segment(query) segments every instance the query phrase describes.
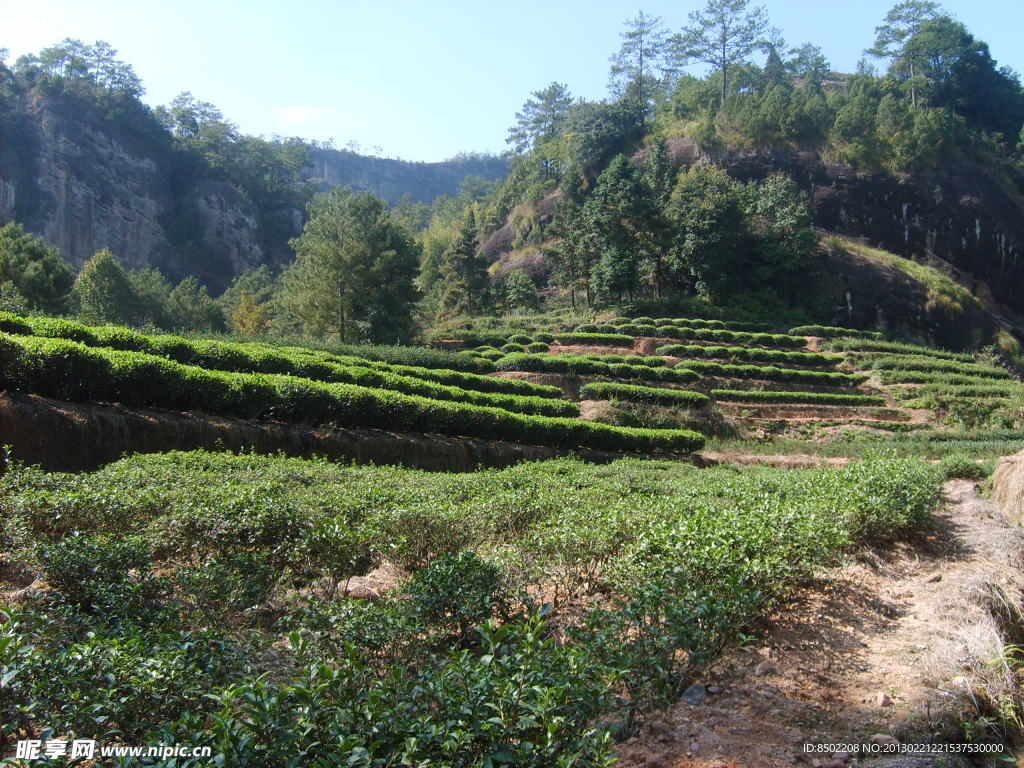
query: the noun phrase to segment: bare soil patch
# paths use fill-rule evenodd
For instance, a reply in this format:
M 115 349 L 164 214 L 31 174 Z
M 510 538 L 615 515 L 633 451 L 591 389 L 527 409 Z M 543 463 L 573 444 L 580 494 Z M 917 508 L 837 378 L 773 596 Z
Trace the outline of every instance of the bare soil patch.
M 697 705 L 683 701 L 646 724 L 641 734 L 625 743 L 620 765 L 665 768 L 766 768 L 778 766 L 881 766 L 913 768 L 966 765 L 955 757 L 860 758 L 852 754 L 805 753 L 803 745 L 892 741 L 963 741 L 955 729 L 956 718 L 981 691 L 1001 684 L 992 661 L 1004 648 L 999 625 L 1000 600 L 1021 597 L 1024 535 L 993 503 L 981 497 L 973 481 L 951 481 L 944 486 L 948 503 L 937 515 L 934 528 L 915 542 L 900 544 L 886 551 L 865 553 L 808 587 L 795 603 L 771 618 L 764 636 L 728 653 L 701 676 L 707 697 Z

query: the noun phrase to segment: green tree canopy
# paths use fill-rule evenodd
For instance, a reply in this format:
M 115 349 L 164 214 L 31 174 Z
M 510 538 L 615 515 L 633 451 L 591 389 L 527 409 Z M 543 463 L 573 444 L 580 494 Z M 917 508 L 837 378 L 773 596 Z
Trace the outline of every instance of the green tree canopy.
M 679 176 L 667 213 L 676 230 L 673 269 L 677 282 L 682 282 L 687 271 L 692 272 L 699 292 L 719 296 L 746 285 L 749 278 L 745 268 L 749 245 L 741 188 L 723 169 L 709 165 L 695 165 Z
M 476 314 L 482 310 L 488 297 L 489 282 L 487 261 L 480 251 L 474 208 L 470 206 L 448 248 L 441 256 L 440 269 L 444 285 L 440 308 L 441 312 L 448 315 L 460 313 Z
M 39 237 L 26 232 L 20 224 L 13 222 L 0 227 L 0 288 L 4 288 L 13 301 L 15 292 L 28 308 L 52 312 L 64 311 L 75 277 L 74 269 L 64 261 L 57 249 L 48 245 Z
M 225 318 L 219 306 L 210 296 L 205 286 L 201 285 L 195 277 L 188 277 L 179 283 L 171 292 L 168 298 L 166 308 L 168 323 L 176 330 L 198 332 L 221 331 L 226 329 Z
M 75 282 L 73 291 L 78 310 L 78 315 L 84 322 L 98 324 L 107 323 L 128 325 L 132 323 L 137 313 L 137 300 L 127 273 L 109 249 L 104 248 L 99 251 L 84 264 Z
M 641 11 L 636 16 L 626 21 L 626 30 L 621 33 L 622 43 L 618 52 L 611 57 L 610 79 L 609 83 L 612 93 L 619 98 L 627 97 L 636 102 L 641 120 L 645 117 L 662 80 L 659 76 L 663 72 L 667 30 L 661 17 L 650 16 Z
M 704 62 L 713 66 L 721 77 L 720 103 L 724 104 L 727 98 L 730 70 L 745 61 L 756 50 L 764 46 L 769 36 L 768 20 L 764 7 L 749 8 L 749 0 L 709 0 L 703 10 L 689 13 L 690 24 L 685 27 L 680 34 L 673 37 L 672 42 L 675 57 L 682 66 L 692 61 Z
M 128 278 L 135 300 L 136 315 L 133 322 L 138 325 L 152 325 L 158 327 L 168 328 L 173 327 L 168 316 L 167 307 L 172 291 L 172 286 L 159 270 L 151 266 L 146 266 L 140 270 L 128 273 Z
M 286 300 L 300 320 L 305 331 L 315 335 L 334 335 L 345 341 L 397 342 L 410 331 L 412 306 L 417 296 L 413 281 L 416 274 L 419 250 L 410 234 L 393 218 L 384 201 L 368 193 L 355 194 L 349 188 L 340 188 L 315 198 L 308 207 L 310 217 L 301 236 L 290 241 L 296 252 L 296 260 L 283 277 Z
M 509 313 L 517 313 L 535 310 L 538 305 L 536 287 L 533 280 L 525 270 L 517 269 L 509 272 L 502 277 L 498 293 L 504 310 Z
M 516 123 L 509 131 L 508 143 L 512 145 L 517 152 L 524 152 L 539 145 L 557 138 L 563 131 L 567 122 L 573 99 L 566 85 L 557 82 L 553 82 L 545 88 L 532 93 L 530 98 L 525 102 L 521 111 L 516 114 Z
M 643 183 L 639 172 L 625 156 L 619 154 L 599 176 L 593 191 L 584 204 L 581 213 L 582 223 L 596 256 L 592 277 L 595 289 L 599 296 L 621 298 L 624 294 L 632 296 L 639 289 L 642 270 L 649 255 L 652 220 L 656 213 L 650 188 Z

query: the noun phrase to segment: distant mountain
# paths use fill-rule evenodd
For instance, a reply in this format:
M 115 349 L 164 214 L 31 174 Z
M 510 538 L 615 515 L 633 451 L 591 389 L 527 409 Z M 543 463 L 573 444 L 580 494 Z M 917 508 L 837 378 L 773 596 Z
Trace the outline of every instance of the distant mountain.
M 508 166 L 503 160 L 493 157 L 480 157 L 456 158 L 440 162 L 414 162 L 366 156 L 344 150 L 313 149 L 311 155 L 313 162 L 307 173 L 309 182 L 326 187 L 349 186 L 356 190 L 370 192 L 394 204 L 406 194 L 414 202 L 430 202 L 442 195 L 455 195 L 459 190 L 459 186 L 466 177 L 475 176 L 489 181 L 503 178 L 508 172 Z
M 293 258 L 286 240 L 301 232 L 304 214 L 298 193 L 290 200 L 259 201 L 241 185 L 204 167 L 174 147 L 170 136 L 136 100 L 112 106 L 80 94 L 32 88 L 0 102 L 0 224 L 15 220 L 43 237 L 77 267 L 101 248 L 109 247 L 126 266 L 134 269 L 153 264 L 174 282 L 193 274 L 216 291 L 224 288 L 237 273 L 265 264 L 280 266 Z M 468 175 L 498 180 L 508 172 L 505 163 L 495 158 L 460 158 L 431 164 L 362 156 L 352 152 L 312 148 L 310 152 L 311 165 L 298 175 L 319 190 L 341 185 L 372 192 L 394 203 L 407 194 L 412 201 L 431 202 L 440 195 L 455 195 Z

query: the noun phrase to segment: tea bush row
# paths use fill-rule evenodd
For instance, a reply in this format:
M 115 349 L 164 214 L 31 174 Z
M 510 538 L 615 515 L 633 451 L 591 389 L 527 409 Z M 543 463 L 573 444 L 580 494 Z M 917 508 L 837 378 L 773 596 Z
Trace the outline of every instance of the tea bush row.
M 624 364 L 649 367 L 661 368 L 668 367 L 668 363 L 663 357 L 657 356 L 629 355 L 620 355 L 612 353 L 605 354 L 592 354 L 584 355 L 584 357 L 599 362 Z
M 767 347 L 790 348 L 806 347 L 807 340 L 803 337 L 781 334 L 757 333 L 710 328 L 694 328 L 679 326 L 646 326 L 630 324 L 618 326 L 596 326 L 598 332 L 618 334 L 625 334 L 636 337 L 653 337 L 679 339 L 689 339 L 730 342 L 738 344 L 753 344 Z
M 849 405 L 853 406 L 870 405 L 885 405 L 885 399 L 879 396 L 806 392 L 788 392 L 774 391 L 713 389 L 710 394 L 715 400 L 757 403 L 797 404 Z
M 828 338 L 850 338 L 880 340 L 884 337 L 880 331 L 859 330 L 833 326 L 807 325 L 790 328 L 788 333 L 792 335 L 807 336 L 814 336 Z
M 327 383 L 283 375 L 225 373 L 183 365 L 155 356 L 93 348 L 63 340 L 0 336 L 0 384 L 10 388 L 68 400 L 97 400 L 180 410 L 195 410 L 244 418 L 272 418 L 303 423 L 434 433 L 566 447 L 585 447 L 609 450 L 694 450 L 702 444 L 702 436 L 687 430 L 650 430 L 608 427 L 572 419 L 526 415 L 495 408 L 435 400 L 389 391 L 345 384 Z
M 811 366 L 833 366 L 843 360 L 843 356 L 808 352 L 775 350 L 752 347 L 734 347 L 699 345 L 666 345 L 656 349 L 656 354 L 679 357 L 700 357 L 730 360 L 741 360 L 775 362 Z
M 440 400 L 467 403 L 517 412 L 553 416 L 578 416 L 578 409 L 574 404 L 555 399 L 474 391 L 391 373 L 387 367 L 378 368 L 370 361 L 356 361 L 364 364 L 347 365 L 348 358 L 329 356 L 283 355 L 273 350 L 247 349 L 243 346 L 217 342 L 180 340 L 172 336 L 167 341 L 157 338 L 155 347 L 169 352 L 169 356 L 187 359 L 189 365 L 204 369 L 236 373 L 279 372 L 314 381 L 350 384 Z M 28 348 L 42 349 L 51 340 L 59 351 L 62 339 L 48 339 L 44 337 L 22 337 Z M 136 355 L 140 362 L 148 360 L 152 364 L 171 361 L 159 355 L 121 352 L 120 355 Z M 92 347 L 99 352 L 118 353 L 105 347 Z M 455 372 L 456 378 L 468 375 Z M 131 393 L 124 393 L 123 397 L 130 397 Z
M 928 384 L 951 385 L 991 385 L 996 381 L 992 377 L 944 372 L 922 371 L 911 371 L 899 369 L 885 369 L 877 372 L 878 378 L 885 384 Z
M 567 375 L 600 375 L 616 378 L 684 383 L 691 383 L 699 379 L 699 374 L 683 367 L 670 368 L 603 362 L 596 356 L 541 354 L 534 355 L 522 354 L 513 354 L 502 358 L 494 363 L 498 371 L 518 371 L 560 373 Z
M 1003 368 L 975 363 L 969 363 L 918 355 L 895 355 L 871 353 L 855 354 L 854 359 L 858 368 L 882 370 L 894 370 L 936 372 L 944 372 L 981 377 L 1007 379 L 1012 378 L 1011 372 Z
M 706 375 L 727 378 L 762 380 L 783 383 L 799 383 L 811 385 L 826 386 L 851 387 L 856 386 L 868 379 L 868 375 L 798 369 L 788 369 L 769 366 L 729 365 L 700 360 L 682 360 L 676 365 Z
M 362 366 L 469 390 L 506 394 L 558 398 L 562 394 L 558 388 L 452 370 L 386 363 L 348 355 L 341 355 L 299 347 L 285 347 L 262 344 L 189 339 L 172 335 L 149 335 L 117 326 L 91 326 L 56 318 L 22 318 L 0 314 L 0 331 L 6 320 L 9 327 L 19 329 L 8 332 L 52 338 L 62 338 L 94 346 L 162 355 L 181 363 L 243 372 L 268 373 L 283 373 L 309 377 L 310 361 Z M 223 368 L 224 361 L 230 361 L 232 368 Z
M 564 345 L 592 345 L 626 347 L 633 347 L 634 340 L 633 336 L 616 333 L 577 333 L 556 334 L 556 343 Z
M 909 400 L 917 398 L 926 398 L 932 396 L 944 398 L 981 398 L 994 397 L 1007 398 L 1024 395 L 1024 384 L 1014 382 L 998 383 L 989 378 L 987 383 L 953 384 L 939 383 L 922 384 L 896 388 L 892 390 L 896 398 L 902 400 Z
M 616 382 L 596 382 L 585 385 L 580 392 L 581 398 L 599 400 L 623 400 L 686 408 L 694 408 L 704 406 L 709 399 L 704 393 L 694 391 L 647 387 Z
M 869 340 L 837 339 L 828 339 L 821 345 L 826 348 L 837 351 L 864 352 L 881 352 L 914 355 L 920 355 L 953 360 L 969 363 L 974 362 L 973 356 L 966 353 L 959 353 L 900 342 Z
M 724 321 L 715 319 L 693 318 L 653 318 L 645 316 L 633 318 L 616 317 L 603 322 L 607 325 L 619 326 L 631 324 L 652 326 L 671 326 L 697 328 L 713 328 L 752 332 L 763 332 L 772 330 L 773 324 L 738 321 Z

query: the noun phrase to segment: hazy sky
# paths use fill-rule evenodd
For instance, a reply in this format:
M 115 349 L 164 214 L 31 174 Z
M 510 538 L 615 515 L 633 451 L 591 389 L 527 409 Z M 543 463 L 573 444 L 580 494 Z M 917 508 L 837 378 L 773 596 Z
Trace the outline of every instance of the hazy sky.
M 462 151 L 503 151 L 508 128 L 528 95 L 555 80 L 566 83 L 574 95 L 594 99 L 605 97 L 609 55 L 617 50 L 623 21 L 640 10 L 662 16 L 673 32 L 685 24 L 688 13 L 704 5 L 705 0 L 650 0 L 641 5 L 597 0 L 520 0 L 508 3 L 453 0 L 289 0 L 172 0 L 0 0 L 0 46 L 10 49 L 13 58 L 70 37 L 109 41 L 144 81 L 147 103 L 161 105 L 185 89 L 217 106 L 246 133 L 335 140 L 339 147 L 354 139 L 370 154 L 378 146 L 384 155 L 415 160 L 441 160 Z M 836 70 L 850 71 L 874 38 L 873 32 L 895 0 L 767 0 L 768 14 L 790 45 L 811 41 L 821 45 Z M 991 48 L 995 60 L 1024 72 L 1024 0 L 951 0 L 943 5 Z

